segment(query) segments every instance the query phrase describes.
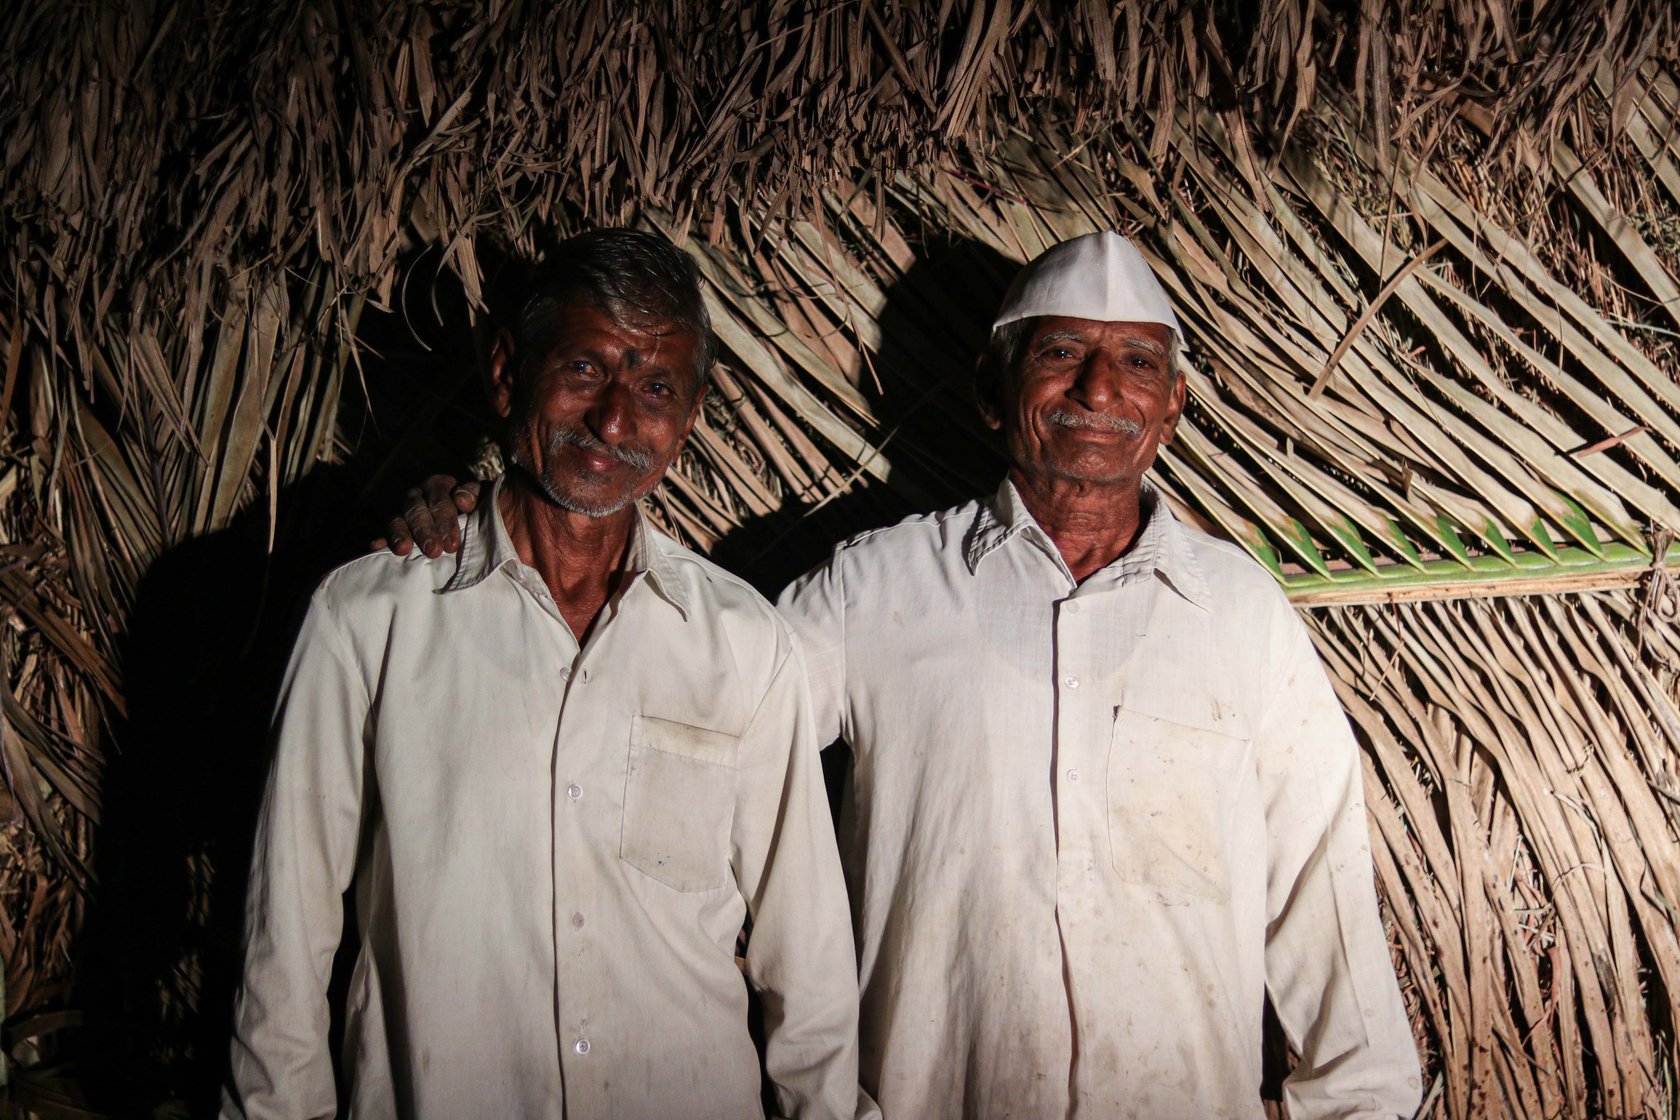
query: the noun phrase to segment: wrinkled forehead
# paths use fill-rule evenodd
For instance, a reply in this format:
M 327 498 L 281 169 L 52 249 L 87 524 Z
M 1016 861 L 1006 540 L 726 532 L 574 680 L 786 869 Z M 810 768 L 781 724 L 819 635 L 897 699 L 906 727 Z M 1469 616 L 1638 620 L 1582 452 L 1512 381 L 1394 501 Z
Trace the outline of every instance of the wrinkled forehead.
M 1163 356 L 1169 356 L 1176 344 L 1176 334 L 1172 328 L 1160 322 L 1124 320 L 1097 320 L 1074 316 L 1052 316 L 1037 316 L 1023 322 L 1029 344 L 1039 344 L 1062 339 L 1110 347 L 1132 347 Z
M 575 344 L 581 339 L 608 337 L 647 350 L 698 343 L 699 335 L 694 326 L 681 320 L 619 303 L 576 294 L 559 298 L 533 309 L 523 324 L 527 330 L 526 347 L 547 359 L 553 350 Z

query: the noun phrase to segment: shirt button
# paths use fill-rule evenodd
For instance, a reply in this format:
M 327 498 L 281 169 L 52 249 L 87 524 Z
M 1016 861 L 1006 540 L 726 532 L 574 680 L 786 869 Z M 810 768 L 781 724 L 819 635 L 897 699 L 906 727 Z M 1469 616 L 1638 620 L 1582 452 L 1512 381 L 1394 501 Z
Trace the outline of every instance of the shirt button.
M 1064 605 L 1065 614 L 1077 614 L 1079 611 L 1079 605 L 1075 602 L 1069 602 Z
M 566 792 L 569 798 L 575 801 L 581 798 L 583 791 L 582 787 L 576 784 L 568 785 Z
M 574 1049 L 577 1054 L 584 1055 L 590 1051 L 590 1042 L 586 1039 L 580 1039 L 575 1042 Z
M 570 666 L 561 668 L 560 673 L 562 680 L 569 680 L 572 673 Z
M 1080 773 L 1078 768 L 1068 770 L 1067 775 L 1067 780 L 1070 782 L 1076 782 L 1080 781 Z
M 1070 690 L 1079 688 L 1079 679 L 1075 676 L 1069 675 L 1064 678 L 1064 686 Z
M 575 912 L 571 917 L 571 924 L 576 929 L 580 929 L 584 926 L 585 922 L 584 916 L 579 912 Z

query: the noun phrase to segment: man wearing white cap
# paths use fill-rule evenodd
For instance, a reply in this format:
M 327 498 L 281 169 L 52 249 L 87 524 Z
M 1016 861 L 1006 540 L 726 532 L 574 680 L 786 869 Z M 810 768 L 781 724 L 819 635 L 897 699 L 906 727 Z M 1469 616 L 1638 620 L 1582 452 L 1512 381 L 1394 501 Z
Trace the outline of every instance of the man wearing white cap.
M 862 1079 L 890 1117 L 1259 1117 L 1263 1002 L 1267 993 L 1302 1060 L 1283 1088 L 1292 1118 L 1410 1116 L 1419 1101 L 1418 1062 L 1376 906 L 1356 744 L 1303 626 L 1271 577 L 1237 548 L 1177 522 L 1144 478 L 1159 445 L 1170 442 L 1186 399 L 1179 325 L 1154 274 L 1127 239 L 1105 231 L 1057 245 L 1027 266 L 1003 302 L 982 367 L 981 408 L 1006 440 L 1010 472 L 994 496 L 854 538 L 779 599 L 806 652 L 821 738 L 844 738 L 855 757 L 839 830 L 860 954 Z
M 1011 470 L 994 496 L 855 537 L 778 602 L 802 641 L 822 740 L 845 739 L 855 756 L 839 829 L 860 955 L 862 1082 L 893 1118 L 1259 1118 L 1263 1006 L 1268 993 L 1301 1062 L 1283 1087 L 1291 1119 L 1409 1117 L 1420 1101 L 1419 1067 L 1376 906 L 1356 744 L 1303 626 L 1273 580 L 1237 548 L 1177 522 L 1143 476 L 1174 432 L 1185 401 L 1180 328 L 1158 282 L 1133 245 L 1115 233 L 1097 233 L 1056 246 L 1029 264 L 1004 300 L 981 369 L 980 400 L 988 422 L 1005 435 Z

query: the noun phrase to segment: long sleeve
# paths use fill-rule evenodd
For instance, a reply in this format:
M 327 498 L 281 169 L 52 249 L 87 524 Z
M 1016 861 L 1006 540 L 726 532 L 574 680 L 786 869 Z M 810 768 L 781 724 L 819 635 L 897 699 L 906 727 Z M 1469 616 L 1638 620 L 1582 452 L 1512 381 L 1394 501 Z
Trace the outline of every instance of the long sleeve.
M 856 961 L 843 879 L 826 802 L 803 663 L 796 647 L 787 649 L 743 739 L 731 858 L 752 922 L 746 957 L 748 978 L 763 995 L 766 1063 L 780 1115 L 808 1120 L 879 1116 L 858 1085 Z
M 1377 907 L 1356 743 L 1303 625 L 1291 614 L 1278 643 L 1277 676 L 1256 746 L 1268 833 L 1268 932 L 1265 952 L 1267 987 L 1280 1020 L 1302 1061 L 1283 1086 L 1289 1113 L 1295 1120 L 1373 1120 L 1412 1116 L 1420 1099 L 1419 1065 Z
M 845 604 L 840 555 L 836 554 L 830 561 L 790 584 L 777 599 L 777 611 L 785 618 L 799 640 L 809 682 L 815 735 L 820 750 L 845 736 L 846 661 L 845 656 Z
M 362 813 L 363 737 L 371 702 L 326 586 L 317 592 L 299 638 L 282 689 L 275 722 L 276 752 L 259 818 L 246 913 L 247 948 L 241 989 L 236 1001 L 230 1089 L 221 1108 L 224 1118 L 330 1117 L 336 1113 L 337 1099 L 328 1044 L 329 1015 L 326 992 L 332 960 L 342 933 L 342 898 L 353 872 Z

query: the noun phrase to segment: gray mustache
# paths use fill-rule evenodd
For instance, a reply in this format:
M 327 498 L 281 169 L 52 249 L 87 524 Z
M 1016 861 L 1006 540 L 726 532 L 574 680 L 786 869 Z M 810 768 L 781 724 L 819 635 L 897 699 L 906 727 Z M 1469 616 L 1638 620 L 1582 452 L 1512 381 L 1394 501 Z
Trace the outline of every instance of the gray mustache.
M 551 431 L 548 440 L 548 453 L 555 456 L 563 447 L 574 446 L 585 451 L 604 455 L 627 465 L 638 471 L 646 471 L 652 466 L 653 454 L 645 449 L 630 447 L 615 447 L 607 444 L 582 429 L 566 427 L 557 427 Z
M 1046 418 L 1052 424 L 1075 429 L 1110 431 L 1118 431 L 1133 438 L 1142 434 L 1142 425 L 1130 419 L 1090 413 L 1074 413 L 1062 410 L 1057 410 L 1048 414 Z

